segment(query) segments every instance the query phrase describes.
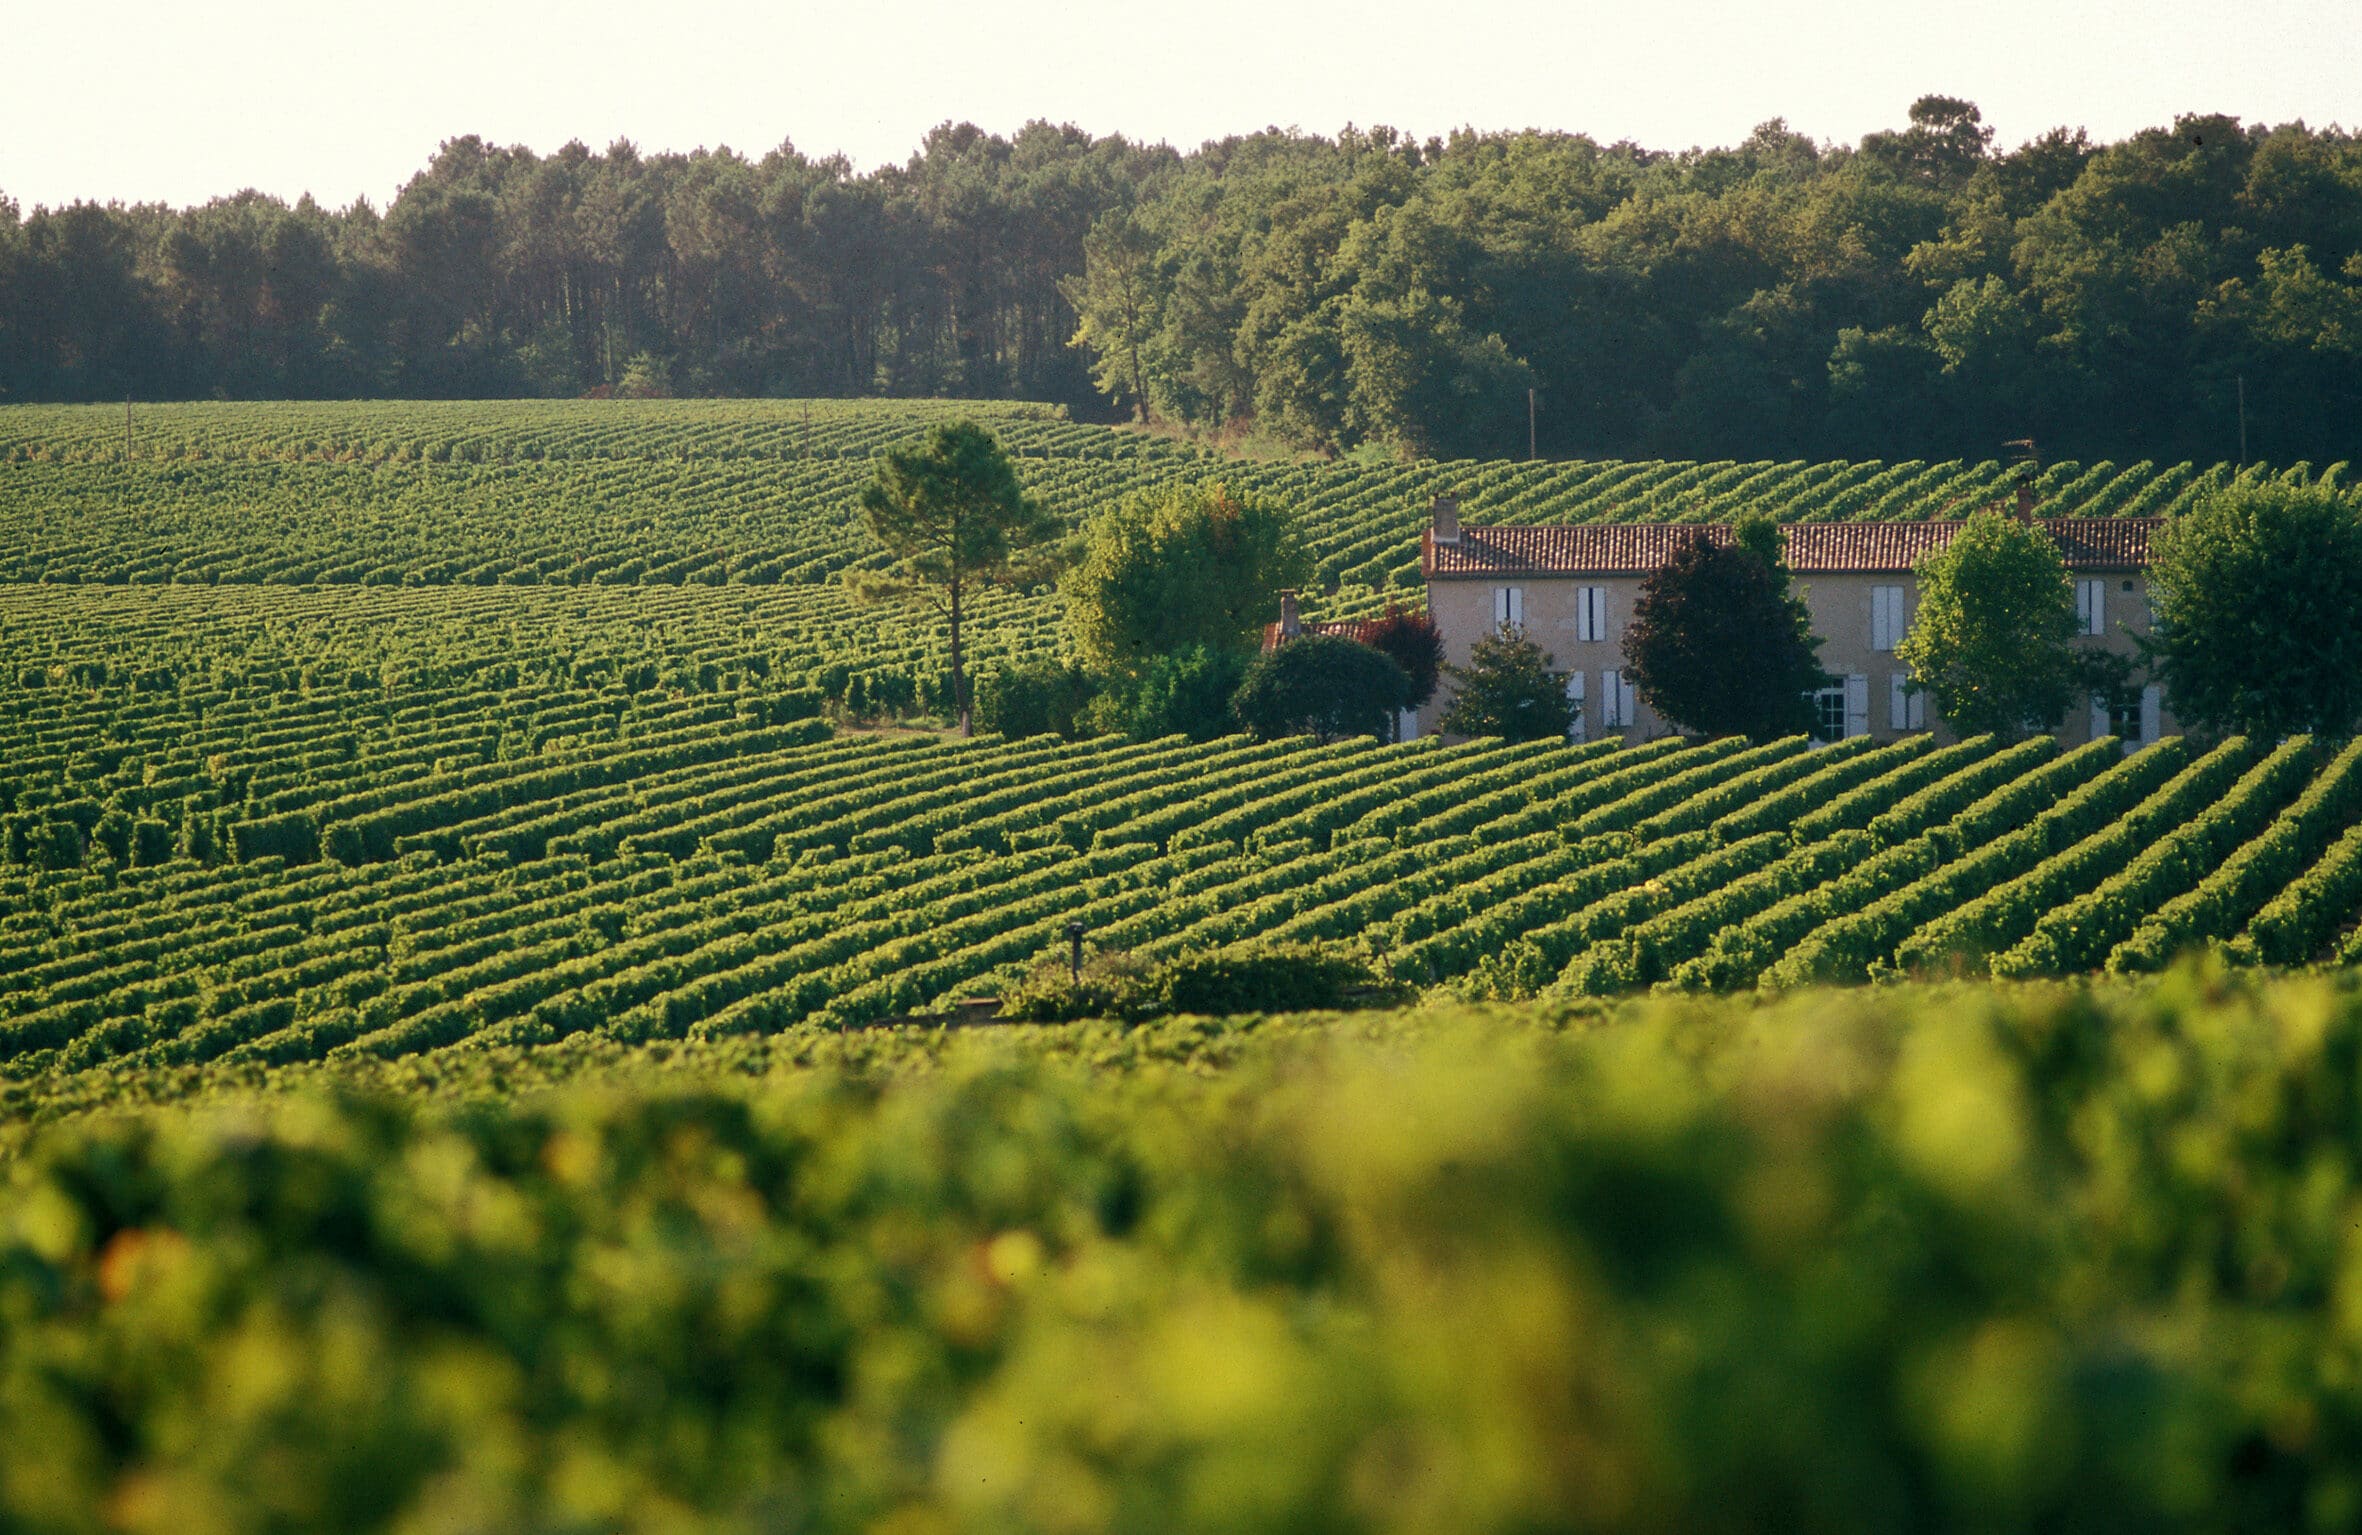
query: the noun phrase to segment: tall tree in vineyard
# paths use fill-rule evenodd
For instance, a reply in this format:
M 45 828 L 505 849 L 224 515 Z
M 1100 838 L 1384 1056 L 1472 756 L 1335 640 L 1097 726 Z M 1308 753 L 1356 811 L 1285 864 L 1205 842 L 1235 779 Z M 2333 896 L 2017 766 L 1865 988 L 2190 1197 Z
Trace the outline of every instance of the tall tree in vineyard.
M 976 585 L 1018 580 L 1045 570 L 1048 544 L 1061 532 L 1055 517 L 1024 494 L 1010 459 L 990 433 L 969 420 L 936 427 L 925 440 L 892 446 L 878 453 L 873 479 L 860 493 L 859 504 L 867 528 L 896 561 L 886 572 L 847 572 L 847 585 L 860 601 L 914 601 L 942 613 L 947 620 L 953 695 L 962 735 L 971 733 L 971 703 L 964 665 L 962 629 L 967 597 Z

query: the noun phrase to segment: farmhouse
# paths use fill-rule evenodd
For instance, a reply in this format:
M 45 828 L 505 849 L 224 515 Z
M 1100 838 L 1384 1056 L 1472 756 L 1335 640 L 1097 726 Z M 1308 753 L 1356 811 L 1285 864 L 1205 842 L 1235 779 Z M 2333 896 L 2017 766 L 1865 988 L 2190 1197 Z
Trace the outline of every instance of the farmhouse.
M 1582 704 L 1580 733 L 1644 740 L 1676 730 L 1640 701 L 1622 671 L 1622 640 L 1645 576 L 1665 562 L 1679 541 L 1700 532 L 1726 543 L 1732 534 L 1725 524 L 1599 524 L 1568 526 L 1463 526 L 1455 500 L 1438 499 L 1421 550 L 1430 613 L 1444 638 L 1449 665 L 1466 666 L 1476 641 L 1503 626 L 1521 626 L 1565 676 L 1569 696 Z M 1954 521 L 1793 523 L 1784 526 L 1788 564 L 1820 638 L 1821 667 L 1841 681 L 1816 696 L 1819 736 L 1829 740 L 1866 734 L 1885 739 L 1944 727 L 1929 716 L 1925 697 L 1907 691 L 1908 672 L 1893 654 L 1916 613 L 1915 561 L 1949 542 L 1965 524 Z M 2041 519 L 2062 552 L 2075 584 L 2082 643 L 2128 652 L 2150 623 L 2146 574 L 2156 519 Z M 2176 728 L 2154 685 L 2144 689 L 2137 706 L 2114 718 L 2100 701 L 2067 719 L 2059 735 L 2070 745 L 2110 733 L 2145 744 Z M 1449 703 L 1448 687 L 1420 713 L 1419 730 L 1431 733 Z M 2021 490 L 2016 514 L 2033 521 L 2029 495 Z

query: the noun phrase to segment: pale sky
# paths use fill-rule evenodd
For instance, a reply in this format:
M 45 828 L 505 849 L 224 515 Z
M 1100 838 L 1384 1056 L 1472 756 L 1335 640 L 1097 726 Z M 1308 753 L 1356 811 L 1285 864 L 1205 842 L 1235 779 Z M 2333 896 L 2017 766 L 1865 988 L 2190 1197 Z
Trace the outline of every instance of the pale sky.
M 2362 129 L 2362 0 L 1829 0 L 1392 3 L 1189 0 L 1185 4 L 1004 0 L 1000 4 L 858 3 L 513 4 L 484 0 L 363 5 L 327 0 L 0 0 L 0 192 L 25 207 L 87 199 L 193 203 L 248 187 L 340 206 L 365 195 L 382 206 L 444 139 L 471 132 L 545 153 L 576 137 L 597 149 L 626 136 L 647 152 L 727 145 L 754 156 L 788 138 L 810 155 L 843 151 L 862 169 L 907 158 L 932 124 L 963 119 L 1006 134 L 1035 116 L 1180 147 L 1273 124 L 1327 134 L 1347 123 L 1389 123 L 1423 137 L 1456 127 L 1565 129 L 1667 149 L 1732 143 L 1773 115 L 1819 139 L 1843 142 L 1902 123 L 1908 102 L 1930 91 L 1976 100 L 2006 148 L 2061 124 L 2109 141 L 2191 110 Z

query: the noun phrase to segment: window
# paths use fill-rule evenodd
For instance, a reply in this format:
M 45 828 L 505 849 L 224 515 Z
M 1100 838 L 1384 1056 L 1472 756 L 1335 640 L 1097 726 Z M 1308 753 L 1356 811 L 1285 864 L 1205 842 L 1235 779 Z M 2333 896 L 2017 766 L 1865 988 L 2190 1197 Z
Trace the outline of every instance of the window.
M 1844 738 L 1846 730 L 1846 698 L 1844 687 L 1818 689 L 1812 696 L 1815 714 L 1814 737 L 1825 742 L 1834 742 Z
M 1523 599 L 1524 591 L 1522 587 L 1495 587 L 1493 591 L 1494 611 L 1494 622 L 1496 629 L 1513 626 L 1522 627 L 1524 623 Z
M 1897 731 L 1913 731 L 1926 729 L 1926 693 L 1911 690 L 1909 673 L 1904 672 L 1890 673 L 1890 728 Z
M 2129 745 L 2148 746 L 2160 737 L 2162 721 L 2162 693 L 2158 685 L 2150 684 L 2133 697 L 2111 701 L 2103 695 L 2093 694 L 2091 702 L 2091 727 L 2093 740 L 2112 735 Z
M 1637 702 L 1636 689 L 1620 670 L 1602 669 L 1601 723 L 1604 729 L 1629 729 L 1637 724 Z
M 1814 738 L 1825 742 L 1832 742 L 1868 733 L 1869 727 L 1869 678 L 1859 674 L 1845 676 L 1841 686 L 1822 689 L 1812 694 L 1815 716 Z
M 1879 652 L 1893 652 L 1904 633 L 1904 587 L 1897 585 L 1879 585 L 1872 588 L 1870 649 Z
M 1593 586 L 1577 587 L 1576 625 L 1578 642 L 1603 642 L 1607 637 L 1607 606 L 1605 589 Z
M 2079 634 L 2095 636 L 2106 634 L 2106 581 L 2099 579 L 2079 579 L 2076 583 L 2078 630 Z

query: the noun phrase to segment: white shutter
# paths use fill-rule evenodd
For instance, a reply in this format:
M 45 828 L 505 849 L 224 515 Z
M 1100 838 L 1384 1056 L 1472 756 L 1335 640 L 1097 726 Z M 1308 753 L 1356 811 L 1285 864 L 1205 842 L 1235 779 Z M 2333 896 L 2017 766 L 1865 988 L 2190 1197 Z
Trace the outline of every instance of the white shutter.
M 1588 738 L 1588 712 L 1584 709 L 1586 673 L 1578 669 L 1568 674 L 1565 684 L 1565 696 L 1574 707 L 1572 720 L 1568 731 L 1569 739 L 1580 742 Z
M 1604 589 L 1585 585 L 1577 589 L 1577 639 L 1583 642 L 1595 642 L 1604 638 L 1605 625 L 1604 606 Z
M 2110 734 L 2112 727 L 2111 711 L 2105 696 L 2094 693 L 2090 700 L 2090 732 L 2092 740 L 2097 740 Z
M 1910 730 L 1910 705 L 1912 696 L 1908 691 L 1908 673 L 1894 671 L 1890 676 L 1890 728 L 1897 731 Z
M 1621 730 L 1629 727 L 1632 722 L 1628 713 L 1629 688 L 1618 670 L 1603 668 L 1602 673 L 1601 721 L 1604 728 Z
M 1909 714 L 1908 729 L 1918 731 L 1926 729 L 1926 713 L 1927 695 L 1923 692 L 1912 692 L 1909 696 Z
M 1848 738 L 1864 734 L 1869 730 L 1869 685 L 1867 676 L 1859 674 L 1847 675 L 1845 683 L 1846 717 L 1845 734 Z
M 1496 586 L 1493 590 L 1493 622 L 1496 629 L 1504 628 L 1510 621 L 1510 605 L 1512 588 Z
M 2106 633 L 2106 581 L 2098 579 L 2086 579 L 2077 581 L 2078 615 L 2079 631 L 2086 635 L 2102 635 Z
M 1523 602 L 1524 591 L 1522 587 L 1511 587 L 1509 591 L 1510 623 L 1521 627 L 1524 625 Z
M 1902 637 L 1903 588 L 1899 586 L 1880 585 L 1872 587 L 1871 650 L 1879 652 L 1892 652 Z
M 2151 683 L 2143 688 L 2140 703 L 2140 743 L 2146 745 L 2154 743 L 2161 736 L 2161 688 Z
M 1418 739 L 1418 712 L 1413 709 L 1406 708 L 1399 711 L 1397 737 L 1398 741 L 1406 742 Z
M 1618 707 L 1620 716 L 1626 729 L 1636 727 L 1638 723 L 1637 714 L 1638 710 L 1636 686 L 1620 670 L 1617 674 L 1617 683 L 1619 691 Z

